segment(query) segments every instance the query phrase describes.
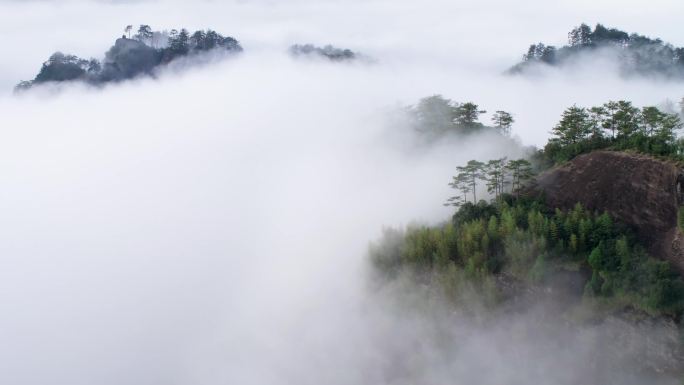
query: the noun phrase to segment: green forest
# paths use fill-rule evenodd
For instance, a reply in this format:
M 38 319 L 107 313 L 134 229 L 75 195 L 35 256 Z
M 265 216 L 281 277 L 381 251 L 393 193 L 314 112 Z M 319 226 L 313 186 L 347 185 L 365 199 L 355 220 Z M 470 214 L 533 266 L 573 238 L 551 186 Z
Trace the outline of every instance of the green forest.
M 683 126 L 678 114 L 667 113 L 654 106 L 636 107 L 629 101 L 608 101 L 602 105 L 588 108 L 573 106 L 564 111 L 560 121 L 551 131 L 553 137 L 538 155 L 548 163 L 558 163 L 571 159 L 579 154 L 598 149 L 629 150 L 651 155 L 681 160 L 684 153 L 684 142 L 675 135 Z
M 406 230 L 386 229 L 383 238 L 371 246 L 370 255 L 375 271 L 389 281 L 402 277 L 431 286 L 456 303 L 472 294 L 488 305 L 496 305 L 511 296 L 498 282 L 502 279 L 511 279 L 526 287 L 544 286 L 560 274 L 569 275 L 581 283 L 580 302 L 614 310 L 632 308 L 653 315 L 663 315 L 679 320 L 684 310 L 684 282 L 668 263 L 650 256 L 629 227 L 618 222 L 607 213 L 590 211 L 578 204 L 570 211 L 547 206 L 543 195 L 529 193 L 526 188 L 534 179 L 535 173 L 564 162 L 579 154 L 599 149 L 628 150 L 679 160 L 683 151 L 681 141 L 677 140 L 676 132 L 682 125 L 677 115 L 665 113 L 654 107 L 636 108 L 628 101 L 618 101 L 587 109 L 573 106 L 564 111 L 546 146 L 534 154 L 531 159 L 496 159 L 484 161 L 472 160 L 456 167 L 456 173 L 449 185 L 456 193 L 443 204 L 457 208 L 451 220 L 439 226 L 409 226 Z M 507 128 L 498 130 L 502 135 L 508 132 L 513 121 L 512 116 Z M 472 119 L 465 126 L 472 130 L 477 121 Z M 475 117 L 479 108 L 466 107 Z M 443 119 L 444 111 L 439 111 L 438 119 Z M 462 123 L 453 123 L 454 127 L 465 127 Z M 461 105 L 450 105 L 455 110 Z
M 666 262 L 650 257 L 636 241 L 628 229 L 616 222 L 606 213 L 599 214 L 587 211 L 579 203 L 572 211 L 550 210 L 537 200 L 514 199 L 510 197 L 498 204 L 481 201 L 477 204 L 467 203 L 461 206 L 450 223 L 434 227 L 424 226 L 410 227 L 405 231 L 387 230 L 382 241 L 371 246 L 371 258 L 376 269 L 387 278 L 394 278 L 401 274 L 419 282 L 434 284 L 444 291 L 445 296 L 457 302 L 462 294 L 474 291 L 490 305 L 497 304 L 506 294 L 499 291 L 495 282 L 495 275 L 505 273 L 526 284 L 533 285 L 542 283 L 563 271 L 574 271 L 586 275 L 584 297 L 606 299 L 605 303 L 617 306 L 630 306 L 652 314 L 679 317 L 684 309 L 684 283 Z

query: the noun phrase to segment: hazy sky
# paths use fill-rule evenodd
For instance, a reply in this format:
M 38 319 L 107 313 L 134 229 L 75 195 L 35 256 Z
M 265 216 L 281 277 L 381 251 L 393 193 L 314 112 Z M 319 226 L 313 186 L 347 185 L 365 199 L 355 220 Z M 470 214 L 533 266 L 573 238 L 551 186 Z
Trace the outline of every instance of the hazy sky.
M 371 69 L 382 74 L 373 78 L 385 103 L 401 102 L 409 103 L 424 95 L 440 93 L 457 100 L 473 99 L 487 109 L 507 109 L 518 115 L 517 133 L 528 143 L 544 144 L 549 126 L 555 122 L 562 109 L 572 104 L 599 103 L 611 98 L 629 98 L 640 104 L 653 104 L 668 98 L 678 100 L 682 93 L 680 84 L 654 84 L 636 81 L 626 83 L 608 75 L 610 63 L 593 63 L 578 73 L 536 82 L 504 78 L 498 75 L 518 61 L 530 43 L 541 41 L 558 45 L 564 44 L 568 30 L 581 22 L 605 24 L 663 39 L 677 45 L 684 45 L 677 17 L 684 11 L 684 5 L 674 1 L 655 1 L 644 7 L 637 1 L 603 1 L 598 4 L 588 1 L 522 2 L 497 1 L 469 2 L 432 0 L 424 1 L 226 1 L 188 2 L 160 1 L 93 2 L 73 1 L 0 2 L 0 38 L 5 42 L 6 58 L 0 65 L 0 94 L 8 95 L 17 81 L 32 79 L 51 52 L 59 50 L 85 57 L 101 58 L 116 36 L 122 34 L 124 25 L 146 23 L 157 29 L 170 29 L 184 26 L 190 29 L 211 28 L 240 39 L 251 58 L 281 55 L 289 45 L 300 42 L 330 43 L 360 51 L 377 59 L 381 68 Z
M 597 61 L 566 74 L 552 73 L 530 80 L 500 76 L 535 41 L 564 44 L 566 33 L 576 24 L 600 22 L 684 45 L 681 22 L 684 4 L 677 1 L 526 1 L 301 1 L 182 2 L 178 1 L 0 1 L 0 36 L 4 50 L 0 71 L 0 383 L 17 385 L 52 384 L 265 384 L 436 383 L 471 380 L 477 363 L 490 375 L 483 383 L 498 384 L 503 377 L 563 384 L 569 380 L 551 376 L 561 366 L 577 371 L 568 356 L 548 360 L 546 347 L 524 340 L 520 346 L 539 359 L 541 369 L 518 370 L 517 352 L 504 349 L 503 326 L 473 334 L 451 361 L 439 357 L 439 339 L 421 318 L 382 311 L 383 304 L 367 299 L 363 272 L 367 243 L 378 237 L 384 225 L 401 226 L 415 220 L 432 223 L 448 219 L 451 210 L 442 207 L 455 166 L 473 158 L 484 160 L 503 154 L 519 157 L 520 151 L 489 138 L 474 138 L 417 149 L 402 128 L 389 126 L 384 111 L 438 92 L 457 101 L 475 101 L 487 110 L 504 109 L 516 114 L 514 132 L 524 144 L 542 144 L 564 108 L 622 98 L 651 104 L 684 96 L 683 84 L 620 79 L 611 74 L 609 61 Z M 144 23 L 157 29 L 210 28 L 239 39 L 246 50 L 241 57 L 97 90 L 74 85 L 55 94 L 41 89 L 18 98 L 10 93 L 16 82 L 32 78 L 53 50 L 100 58 L 127 24 Z M 343 65 L 293 60 L 284 53 L 290 44 L 307 42 L 352 48 L 376 59 L 376 63 Z M 413 378 L 387 378 L 385 370 L 408 360 L 414 364 Z M 500 353 L 500 360 L 487 367 L 480 359 Z M 576 343 L 576 349 L 592 349 L 597 346 Z M 563 342 L 587 340 L 570 335 Z

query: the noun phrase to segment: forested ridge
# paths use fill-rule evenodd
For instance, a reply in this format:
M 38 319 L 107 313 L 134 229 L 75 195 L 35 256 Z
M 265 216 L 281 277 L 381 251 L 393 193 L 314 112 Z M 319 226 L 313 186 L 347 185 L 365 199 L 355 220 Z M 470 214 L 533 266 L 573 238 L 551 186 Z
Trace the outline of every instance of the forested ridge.
M 551 130 L 553 136 L 538 155 L 538 159 L 543 160 L 547 165 L 560 163 L 571 159 L 580 154 L 599 149 L 607 149 L 624 151 L 628 150 L 669 159 L 682 160 L 684 153 L 684 141 L 676 134 L 682 127 L 682 122 L 679 114 L 675 112 L 667 112 L 656 106 L 645 106 L 640 109 L 627 100 L 605 102 L 603 105 L 586 108 L 574 105 L 564 111 L 559 122 Z M 684 111 L 684 100 L 680 104 Z
M 132 25 L 125 27 L 124 33 L 105 54 L 104 59 L 100 60 L 95 58 L 86 59 L 70 54 L 55 52 L 44 62 L 35 78 L 29 81 L 22 81 L 16 85 L 15 91 L 23 91 L 40 84 L 73 81 L 80 81 L 93 85 L 97 85 L 145 76 L 154 75 L 155 70 L 179 59 L 197 56 L 211 52 L 221 54 L 234 54 L 242 52 L 243 48 L 235 38 L 223 35 L 210 29 L 191 32 L 184 28 L 167 31 L 155 31 L 148 25 L 140 25 L 134 34 Z M 288 50 L 289 54 L 294 57 L 323 58 L 333 62 L 342 62 L 368 58 L 349 49 L 326 45 L 321 47 L 310 44 L 293 44 Z
M 539 43 L 530 45 L 521 62 L 510 69 L 508 73 L 517 74 L 524 74 L 535 65 L 559 67 L 575 64 L 596 59 L 595 54 L 604 53 L 616 60 L 621 74 L 626 76 L 641 75 L 652 75 L 670 78 L 684 78 L 684 47 L 677 47 L 658 38 L 653 38 L 635 33 L 630 33 L 614 28 L 606 27 L 599 23 L 593 29 L 586 24 L 582 24 L 568 32 L 568 44 L 561 47 Z
M 129 79 L 143 75 L 152 75 L 155 69 L 180 58 L 199 55 L 208 52 L 239 53 L 244 49 L 234 37 L 227 37 L 213 30 L 199 30 L 192 33 L 185 29 L 166 31 L 155 31 L 148 25 L 140 25 L 136 33 L 132 34 L 134 27 L 130 25 L 125 28 L 125 34 L 106 52 L 103 61 L 94 58 L 84 59 L 74 55 L 56 52 L 42 65 L 39 72 L 33 80 L 20 82 L 15 89 L 19 91 L 28 89 L 35 85 L 52 82 L 81 81 L 95 85 Z
M 529 159 L 474 159 L 462 165 L 456 165 L 456 174 L 449 184 L 455 192 L 444 204 L 457 209 L 449 222 L 436 226 L 414 225 L 403 230 L 386 229 L 383 238 L 371 246 L 370 255 L 375 271 L 385 280 L 407 279 L 431 286 L 458 305 L 467 297 L 476 297 L 490 306 L 496 306 L 518 295 L 501 282 L 515 281 L 518 287 L 546 287 L 562 274 L 581 284 L 581 290 L 575 293 L 582 307 L 590 307 L 597 318 L 603 313 L 632 309 L 653 316 L 664 316 L 680 321 L 684 310 L 684 281 L 671 265 L 659 256 L 650 255 L 629 224 L 620 222 L 603 210 L 590 210 L 578 203 L 571 209 L 548 206 L 543 194 L 533 193 L 529 186 L 534 184 L 535 175 L 584 153 L 599 149 L 633 151 L 680 161 L 684 148 L 676 133 L 682 126 L 678 115 L 650 106 L 639 108 L 626 101 L 611 101 L 591 109 L 573 106 L 564 111 L 546 146 L 532 154 Z M 417 127 L 418 132 L 427 132 L 427 126 L 441 132 L 450 130 L 460 135 L 489 128 L 507 136 L 514 121 L 512 113 L 497 111 L 493 118 L 494 126 L 488 127 L 478 122 L 476 118 L 484 112 L 474 103 L 456 103 L 435 95 L 408 109 L 423 123 Z

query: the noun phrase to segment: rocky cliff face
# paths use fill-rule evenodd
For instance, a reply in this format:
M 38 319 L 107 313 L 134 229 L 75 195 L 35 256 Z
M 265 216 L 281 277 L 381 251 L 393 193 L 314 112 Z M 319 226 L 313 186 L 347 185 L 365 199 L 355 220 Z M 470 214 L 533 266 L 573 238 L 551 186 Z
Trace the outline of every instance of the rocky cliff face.
M 538 176 L 536 185 L 532 187 L 532 191 L 544 193 L 549 207 L 570 208 L 578 202 L 591 210 L 606 211 L 616 218 L 634 228 L 642 242 L 646 244 L 653 255 L 671 261 L 680 272 L 684 273 L 684 237 L 677 228 L 677 214 L 679 205 L 684 202 L 684 175 L 680 167 L 673 163 L 659 160 L 646 156 L 620 152 L 604 151 L 597 151 L 581 155 L 564 165 L 548 171 Z

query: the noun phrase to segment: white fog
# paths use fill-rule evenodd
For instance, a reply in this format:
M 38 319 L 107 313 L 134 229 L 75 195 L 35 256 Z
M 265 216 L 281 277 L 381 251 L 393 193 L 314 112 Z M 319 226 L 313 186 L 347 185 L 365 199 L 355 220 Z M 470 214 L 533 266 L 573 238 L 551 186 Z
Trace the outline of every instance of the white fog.
M 600 350 L 605 331 L 598 327 L 573 334 L 539 322 L 541 313 L 516 314 L 484 327 L 453 313 L 443 317 L 397 305 L 392 293 L 369 289 L 367 246 L 381 236 L 383 227 L 448 221 L 454 209 L 443 206 L 455 167 L 471 159 L 523 156 L 522 151 L 488 135 L 476 136 L 419 147 L 411 133 L 388 117 L 388 112 L 435 93 L 460 102 L 473 101 L 491 113 L 500 108 L 515 114 L 514 137 L 525 146 L 543 146 L 563 110 L 572 104 L 590 106 L 614 99 L 628 99 L 641 106 L 684 97 L 683 83 L 642 78 L 626 80 L 615 74 L 606 58 L 569 72 L 550 70 L 533 79 L 502 75 L 536 41 L 564 44 L 567 31 L 580 23 L 604 23 L 684 45 L 680 20 L 684 4 L 674 1 L 608 1 L 511 2 L 412 1 L 74 1 L 0 1 L 0 38 L 4 42 L 0 76 L 0 381 L 7 385 L 232 384 L 558 384 L 601 383 L 601 377 L 583 377 Z M 97 88 L 79 84 L 44 87 L 13 95 L 14 84 L 34 77 L 52 51 L 100 58 L 127 25 L 145 23 L 160 30 L 212 28 L 238 39 L 246 51 L 238 56 L 199 65 L 163 70 L 154 78 L 143 78 Z M 291 58 L 286 49 L 294 43 L 332 44 L 358 51 L 373 59 L 370 63 L 343 63 Z M 521 331 L 515 338 L 506 337 L 509 330 Z

